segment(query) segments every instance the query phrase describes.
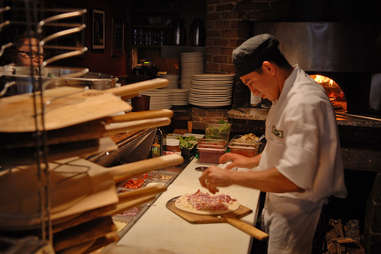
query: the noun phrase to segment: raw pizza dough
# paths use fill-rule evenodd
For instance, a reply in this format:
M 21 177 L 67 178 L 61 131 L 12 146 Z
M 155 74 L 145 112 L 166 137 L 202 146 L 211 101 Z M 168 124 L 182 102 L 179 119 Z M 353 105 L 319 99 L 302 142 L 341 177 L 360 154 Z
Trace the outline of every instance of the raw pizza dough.
M 232 212 L 236 210 L 240 207 L 240 204 L 236 201 L 231 202 L 233 203 L 226 204 L 228 208 L 229 209 L 223 210 L 198 210 L 193 207 L 188 201 L 187 199 L 187 195 L 183 195 L 176 199 L 175 203 L 175 207 L 181 210 L 192 213 L 196 214 L 207 215 L 219 215 L 228 213 Z

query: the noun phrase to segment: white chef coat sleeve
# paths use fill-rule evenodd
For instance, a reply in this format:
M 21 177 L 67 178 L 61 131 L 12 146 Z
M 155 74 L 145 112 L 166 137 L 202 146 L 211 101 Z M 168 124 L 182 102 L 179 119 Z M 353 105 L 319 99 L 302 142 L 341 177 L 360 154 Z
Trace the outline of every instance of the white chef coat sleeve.
M 320 107 L 309 103 L 304 103 L 302 104 L 294 105 L 288 109 L 283 121 L 281 121 L 279 128 L 284 130 L 284 151 L 276 167 L 279 171 L 282 174 L 298 186 L 306 190 L 312 189 L 316 172 L 318 167 L 319 139 L 319 121 L 323 121 L 323 115 Z

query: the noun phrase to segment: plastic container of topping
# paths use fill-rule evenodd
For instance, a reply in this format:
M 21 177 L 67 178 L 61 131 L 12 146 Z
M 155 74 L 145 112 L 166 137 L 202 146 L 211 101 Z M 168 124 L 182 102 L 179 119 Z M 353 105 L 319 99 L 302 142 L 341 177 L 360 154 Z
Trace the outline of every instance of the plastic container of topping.
M 222 139 L 200 139 L 198 143 L 198 149 L 203 148 L 225 148 L 227 143 L 226 140 Z
M 243 135 L 233 137 L 233 138 L 229 143 L 228 147 L 230 151 L 230 152 L 244 155 L 249 157 L 254 156 L 258 154 L 259 147 L 261 143 L 260 142 L 258 137 L 251 133 Z
M 230 133 L 231 129 L 231 123 L 225 123 L 221 124 L 217 123 L 208 123 L 205 129 L 205 137 L 211 139 L 222 139 L 229 140 Z
M 166 151 L 175 152 L 179 152 L 179 153 L 181 152 L 179 144 L 180 144 L 180 143 L 179 139 L 174 139 L 170 138 L 172 139 L 166 139 Z
M 214 163 L 218 164 L 219 162 L 219 158 L 225 153 L 226 149 L 226 142 L 225 140 L 217 139 L 201 139 L 198 144 L 199 158 L 199 162 L 204 163 Z
M 254 156 L 258 154 L 258 146 L 249 145 L 245 145 L 243 144 L 237 145 L 229 144 L 229 146 L 228 147 L 231 153 L 235 153 L 240 154 L 245 156 L 250 157 Z

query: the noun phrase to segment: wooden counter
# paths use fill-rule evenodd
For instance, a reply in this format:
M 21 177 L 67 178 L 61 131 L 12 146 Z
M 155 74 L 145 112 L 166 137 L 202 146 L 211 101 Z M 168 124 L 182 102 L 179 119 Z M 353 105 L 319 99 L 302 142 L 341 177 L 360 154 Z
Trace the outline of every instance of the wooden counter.
M 199 164 L 195 158 L 173 182 L 168 188 L 151 206 L 136 223 L 121 239 L 116 245 L 111 248 L 107 248 L 103 253 L 118 254 L 125 253 L 134 254 L 143 253 L 147 254 L 154 253 L 188 254 L 201 253 L 205 254 L 224 253 L 247 254 L 250 246 L 250 236 L 244 233 L 230 225 L 225 223 L 209 224 L 191 224 L 170 211 L 166 207 L 167 201 L 177 196 L 188 193 L 192 193 L 201 188 L 198 179 L 202 172 L 194 170 L 195 167 L 209 164 Z M 256 215 L 259 197 L 259 191 L 238 186 L 232 186 L 225 188 L 221 188 L 220 192 L 231 195 L 233 197 L 238 199 L 240 203 L 252 209 L 252 213 L 241 219 L 252 224 L 255 222 Z

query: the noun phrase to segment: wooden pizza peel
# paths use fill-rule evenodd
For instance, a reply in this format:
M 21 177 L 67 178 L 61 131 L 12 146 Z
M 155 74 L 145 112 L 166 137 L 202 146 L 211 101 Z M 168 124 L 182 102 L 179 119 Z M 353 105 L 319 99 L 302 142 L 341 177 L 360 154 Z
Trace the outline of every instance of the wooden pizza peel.
M 72 247 L 91 240 L 96 240 L 96 239 L 104 236 L 109 233 L 116 231 L 116 227 L 113 222 L 111 217 L 103 217 L 105 218 L 100 218 L 77 226 L 72 228 L 67 229 L 61 232 L 55 233 L 53 239 L 53 245 L 56 252 L 65 249 Z
M 96 139 L 102 137 L 111 136 L 123 132 L 134 132 L 145 129 L 169 125 L 170 123 L 170 119 L 173 115 L 173 111 L 164 109 L 165 110 L 157 110 L 137 112 L 130 112 L 123 115 L 113 116 L 76 125 L 64 128 L 48 131 L 46 133 L 46 144 L 50 145 Z M 22 147 L 35 147 L 35 132 L 11 133 L 0 133 L 0 149 L 4 148 L 8 149 Z
M 74 142 L 60 144 L 50 145 L 47 148 L 48 151 L 47 156 L 47 160 L 51 162 L 67 158 L 76 157 L 86 157 L 95 154 L 109 152 L 117 150 L 118 146 L 114 143 L 110 137 L 104 137 L 104 138 L 89 140 Z M 0 163 L 4 169 L 13 168 L 18 165 L 36 164 L 36 147 L 22 147 L 20 148 L 8 149 L 0 148 Z
M 176 199 L 180 197 L 179 196 L 169 200 L 166 204 L 166 207 L 174 213 L 185 220 L 193 224 L 199 224 L 222 223 L 228 223 L 233 226 L 242 231 L 259 240 L 263 240 L 268 238 L 268 234 L 258 229 L 251 225 L 240 220 L 240 218 L 244 217 L 252 212 L 252 210 L 245 206 L 241 204 L 238 209 L 231 212 L 219 215 L 206 215 L 193 213 L 186 211 L 180 209 L 176 207 L 175 203 Z
M 87 211 L 74 218 L 70 220 L 65 221 L 64 223 L 60 223 L 53 225 L 53 233 L 58 232 L 98 218 L 102 217 L 115 215 L 128 209 L 145 203 L 150 201 L 154 199 L 156 195 L 162 192 L 166 191 L 167 187 L 159 184 L 132 191 L 118 194 L 119 200 L 118 204 L 114 206 L 110 207 L 104 207 L 97 209 Z
M 0 99 L 0 118 L 3 122 L 0 126 L 0 132 L 31 132 L 35 131 L 35 124 L 37 123 L 39 129 L 42 129 L 41 122 L 43 114 L 44 120 L 45 130 L 54 130 L 93 120 L 102 118 L 117 113 L 131 110 L 131 106 L 120 98 L 119 96 L 129 97 L 134 96 L 145 90 L 164 87 L 168 85 L 168 80 L 159 78 L 118 87 L 104 90 L 88 90 L 72 87 L 61 87 L 44 91 L 44 112 L 41 112 L 41 100 L 38 93 L 36 97 L 37 121 L 35 121 L 34 103 L 32 94 L 24 94 L 12 96 Z
M 50 194 L 52 199 L 51 204 L 51 217 L 52 221 L 59 220 L 91 210 L 102 207 L 117 204 L 119 199 L 116 192 L 115 183 L 128 179 L 132 177 L 152 170 L 164 168 L 181 164 L 184 160 L 180 155 L 172 154 L 150 159 L 144 160 L 109 168 L 105 168 L 101 166 L 83 159 L 78 159 L 71 162 L 64 161 L 60 161 L 63 165 L 56 167 L 60 170 L 50 171 L 50 177 L 51 181 Z M 27 167 L 25 168 L 17 168 L 4 172 L 0 176 L 0 228 L 7 230 L 17 230 L 39 226 L 40 221 L 38 200 L 39 200 L 38 183 L 36 170 Z

